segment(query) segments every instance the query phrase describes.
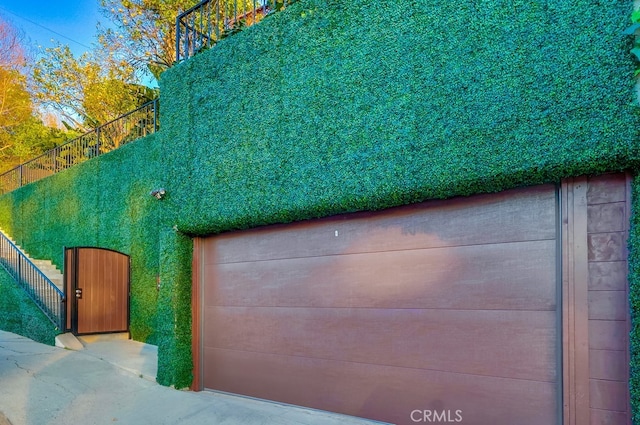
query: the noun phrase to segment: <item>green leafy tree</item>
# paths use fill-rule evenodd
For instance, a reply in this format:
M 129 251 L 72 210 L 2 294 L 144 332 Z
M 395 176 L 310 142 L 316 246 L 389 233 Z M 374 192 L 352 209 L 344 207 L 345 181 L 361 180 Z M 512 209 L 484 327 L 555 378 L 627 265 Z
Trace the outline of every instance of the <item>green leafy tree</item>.
M 53 127 L 46 126 L 37 114 L 33 104 L 31 95 L 27 88 L 27 78 L 20 72 L 25 69 L 26 57 L 21 44 L 22 37 L 21 33 L 6 22 L 0 20 L 0 170 L 7 170 L 65 141 L 74 135 Z
M 16 70 L 4 67 L 0 67 L 0 163 L 5 167 L 12 165 L 15 161 L 15 153 L 22 149 L 22 145 L 25 140 L 18 136 L 21 129 L 27 122 L 32 121 L 33 115 L 32 106 L 30 96 L 26 89 L 25 78 Z
M 125 61 L 99 55 L 100 51 L 83 54 L 80 58 L 75 58 L 68 46 L 60 44 L 52 48 L 46 49 L 45 55 L 34 65 L 33 78 L 34 88 L 38 101 L 54 109 L 68 122 L 71 127 L 86 131 L 112 120 L 134 109 L 157 96 L 155 91 L 136 83 L 134 68 Z
M 0 170 L 7 170 L 41 154 L 47 150 L 65 142 L 76 135 L 76 133 L 59 129 L 55 127 L 46 126 L 35 112 L 26 84 L 26 78 L 16 70 L 3 67 L 0 67 Z
M 100 32 L 99 40 L 104 49 L 109 51 L 111 57 L 119 57 L 131 65 L 141 74 L 150 73 L 157 79 L 161 72 L 173 65 L 175 61 L 175 20 L 177 15 L 199 3 L 199 0 L 101 0 L 101 8 L 103 15 L 113 23 L 115 28 L 103 28 Z
M 99 39 L 102 48 L 109 52 L 110 57 L 118 57 L 131 64 L 140 75 L 151 73 L 157 80 L 163 71 L 174 65 L 176 58 L 176 16 L 198 4 L 200 0 L 100 0 L 103 15 L 114 24 L 115 28 L 101 29 Z M 222 36 L 235 32 L 260 20 L 267 11 L 279 10 L 292 1 L 278 0 L 217 0 L 213 9 L 198 16 L 198 21 L 219 17 L 218 32 Z M 259 9 L 256 14 L 250 13 L 255 9 Z

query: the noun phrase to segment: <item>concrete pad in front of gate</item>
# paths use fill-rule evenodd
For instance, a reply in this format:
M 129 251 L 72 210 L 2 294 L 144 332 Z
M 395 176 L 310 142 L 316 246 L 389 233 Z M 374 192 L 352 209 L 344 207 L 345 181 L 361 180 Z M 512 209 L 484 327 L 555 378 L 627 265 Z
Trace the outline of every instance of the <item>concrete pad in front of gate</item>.
M 179 391 L 159 385 L 113 365 L 97 357 L 89 355 L 82 351 L 73 351 L 47 346 L 13 334 L 0 331 L 0 409 L 13 425 L 86 423 L 99 424 L 229 424 L 278 424 L 287 425 L 340 424 L 353 425 L 378 423 L 348 416 L 217 393 Z
M 108 362 L 118 367 L 135 375 L 155 382 L 157 374 L 157 347 L 155 346 L 128 339 L 128 334 L 82 336 L 79 339 L 84 346 L 84 353 Z

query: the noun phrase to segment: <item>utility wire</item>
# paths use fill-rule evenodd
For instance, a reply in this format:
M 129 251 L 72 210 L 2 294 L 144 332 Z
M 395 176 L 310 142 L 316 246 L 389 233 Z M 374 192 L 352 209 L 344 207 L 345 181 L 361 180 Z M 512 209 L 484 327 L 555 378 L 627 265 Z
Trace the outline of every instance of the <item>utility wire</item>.
M 91 47 L 85 44 L 70 38 L 64 35 L 49 28 L 29 19 L 19 15 L 1 6 L 0 5 L 0 9 L 13 15 L 21 19 L 39 27 L 59 36 L 72 42 L 84 47 L 88 49 L 92 49 Z

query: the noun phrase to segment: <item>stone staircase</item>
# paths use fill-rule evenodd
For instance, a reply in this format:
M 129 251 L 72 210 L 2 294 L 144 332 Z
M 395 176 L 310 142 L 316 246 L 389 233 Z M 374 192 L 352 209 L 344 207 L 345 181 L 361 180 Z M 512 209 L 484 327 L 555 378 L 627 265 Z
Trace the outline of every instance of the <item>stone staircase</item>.
M 28 253 L 19 245 L 2 229 L 0 229 L 0 232 L 4 234 L 34 265 L 48 278 L 53 282 L 60 291 L 64 293 L 64 284 L 63 275 L 57 267 L 49 260 L 34 259 L 30 257 Z
M 31 259 L 30 257 L 31 262 L 37 267 L 55 284 L 58 289 L 64 293 L 64 286 L 63 275 L 57 267 L 49 260 L 45 260 Z

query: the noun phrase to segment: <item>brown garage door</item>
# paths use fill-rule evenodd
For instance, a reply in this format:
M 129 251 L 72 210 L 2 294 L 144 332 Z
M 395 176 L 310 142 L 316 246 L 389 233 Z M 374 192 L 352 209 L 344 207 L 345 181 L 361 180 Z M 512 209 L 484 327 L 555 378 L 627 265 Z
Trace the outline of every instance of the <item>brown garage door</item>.
M 208 388 L 403 424 L 433 421 L 446 415 L 449 421 L 478 424 L 559 424 L 560 408 L 559 290 L 557 194 L 554 186 L 541 186 L 494 194 L 425 203 L 373 213 L 357 214 L 233 233 L 205 239 L 201 242 L 203 383 Z

